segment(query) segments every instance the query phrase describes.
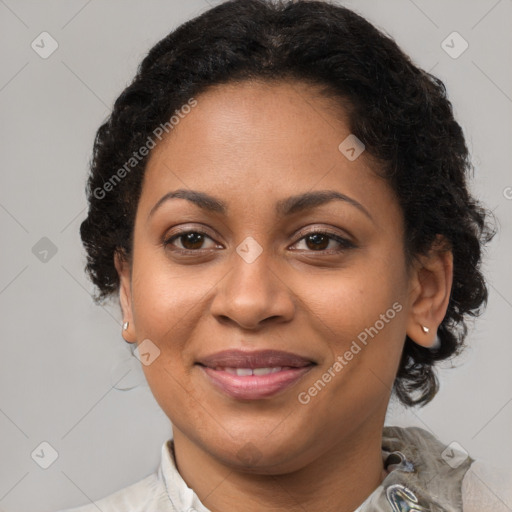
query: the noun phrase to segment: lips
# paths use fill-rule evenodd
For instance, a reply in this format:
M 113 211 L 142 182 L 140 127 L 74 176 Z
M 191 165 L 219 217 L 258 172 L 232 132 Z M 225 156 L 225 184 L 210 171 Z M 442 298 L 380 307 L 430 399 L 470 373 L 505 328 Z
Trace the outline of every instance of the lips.
M 268 398 L 289 387 L 310 371 L 315 364 L 314 362 L 296 354 L 274 350 L 254 351 L 226 350 L 201 358 L 197 363 L 210 383 L 227 395 L 233 398 L 249 400 Z
M 313 363 L 312 361 L 295 354 L 281 351 L 273 350 L 253 351 L 253 352 L 237 350 L 228 350 L 219 352 L 203 358 L 198 361 L 202 365 L 212 369 L 219 368 L 252 369 L 284 367 L 297 368 L 301 368 L 309 365 Z

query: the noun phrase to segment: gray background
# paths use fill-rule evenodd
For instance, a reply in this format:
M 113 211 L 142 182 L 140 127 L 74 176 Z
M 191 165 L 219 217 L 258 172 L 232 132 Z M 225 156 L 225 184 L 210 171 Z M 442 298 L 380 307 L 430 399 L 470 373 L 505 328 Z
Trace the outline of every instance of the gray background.
M 0 373 L 0 509 L 11 511 L 50 511 L 91 502 L 145 477 L 158 466 L 162 442 L 172 435 L 170 424 L 146 385 L 140 365 L 121 338 L 121 318 L 118 306 L 98 307 L 91 301 L 92 286 L 83 272 L 84 258 L 78 231 L 86 210 L 84 187 L 94 134 L 148 49 L 179 24 L 210 8 L 206 0 L 94 1 L 55 1 L 0 0 L 0 35 L 2 62 L 0 73 L 1 142 L 0 223 L 2 235 L 0 277 L 1 346 Z M 487 311 L 476 323 L 468 339 L 470 347 L 458 360 L 446 363 L 440 373 L 441 390 L 434 402 L 421 410 L 408 411 L 392 402 L 386 424 L 423 426 L 447 444 L 456 441 L 475 457 L 512 469 L 512 338 L 509 330 L 512 313 L 512 277 L 509 265 L 512 241 L 512 178 L 510 168 L 512 133 L 512 74 L 510 69 L 512 0 L 355 0 L 345 2 L 394 38 L 417 64 L 439 76 L 445 82 L 457 116 L 465 132 L 477 169 L 472 189 L 500 218 L 500 231 L 490 247 L 485 266 L 491 292 Z M 440 43 L 455 30 L 469 43 L 469 48 L 456 60 L 446 53 Z M 60 46 L 45 60 L 30 46 L 44 30 L 50 33 Z M 58 452 L 58 458 L 45 470 L 30 455 L 45 440 Z M 41 252 L 48 244 L 47 236 L 58 252 Z

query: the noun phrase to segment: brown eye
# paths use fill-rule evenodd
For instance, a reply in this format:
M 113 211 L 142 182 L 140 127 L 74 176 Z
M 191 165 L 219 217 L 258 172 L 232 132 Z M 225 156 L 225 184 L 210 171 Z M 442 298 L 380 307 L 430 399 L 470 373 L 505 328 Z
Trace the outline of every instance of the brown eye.
M 322 231 L 314 231 L 307 234 L 300 239 L 299 242 L 304 241 L 306 246 L 306 250 L 310 250 L 316 252 L 326 251 L 333 252 L 339 252 L 356 247 L 353 243 L 346 239 L 336 234 Z M 330 242 L 335 242 L 335 246 L 337 244 L 338 248 L 329 248 Z
M 183 247 L 188 250 L 200 249 L 203 244 L 204 240 L 204 236 L 203 234 L 192 232 L 194 233 L 190 233 L 180 236 L 179 238 L 182 242 Z
M 203 245 L 206 239 L 211 239 L 206 233 L 199 231 L 188 231 L 179 233 L 164 241 L 163 245 L 165 247 L 173 245 L 176 240 L 180 241 L 181 247 L 176 247 L 176 250 L 193 251 L 197 251 L 201 249 L 204 249 Z
M 309 249 L 316 250 L 325 250 L 328 246 L 331 239 L 327 235 L 318 233 L 314 233 L 309 235 L 304 238 Z

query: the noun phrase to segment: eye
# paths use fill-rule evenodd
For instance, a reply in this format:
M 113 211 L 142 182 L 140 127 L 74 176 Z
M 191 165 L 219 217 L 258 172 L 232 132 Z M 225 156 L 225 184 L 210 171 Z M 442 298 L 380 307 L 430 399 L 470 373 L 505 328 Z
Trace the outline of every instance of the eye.
M 306 248 L 305 250 L 310 250 L 314 252 L 320 252 L 324 251 L 333 253 L 338 253 L 348 249 L 356 247 L 351 241 L 337 234 L 327 231 L 315 230 L 317 231 L 311 231 L 302 237 L 298 242 L 304 241 Z M 333 248 L 328 246 L 332 242 L 339 247 L 332 249 Z
M 197 230 L 191 230 L 189 231 L 183 231 L 179 233 L 174 235 L 163 242 L 164 247 L 172 245 L 176 239 L 180 242 L 181 246 L 175 250 L 186 252 L 197 252 L 202 249 L 205 249 L 202 246 L 206 238 L 213 241 L 205 232 Z
M 318 231 L 311 231 L 301 237 L 295 245 L 303 240 L 307 247 L 303 250 L 310 250 L 314 252 L 323 252 L 338 253 L 351 248 L 355 248 L 355 245 L 347 239 L 337 234 L 327 231 L 316 230 Z M 199 230 L 189 230 L 180 232 L 163 241 L 163 247 L 173 246 L 175 251 L 182 252 L 198 252 L 202 250 L 208 250 L 203 245 L 206 239 L 214 240 L 203 231 Z M 332 241 L 338 248 L 329 247 Z M 179 241 L 181 247 L 174 245 L 175 241 Z M 216 248 L 215 242 L 214 246 L 209 248 Z

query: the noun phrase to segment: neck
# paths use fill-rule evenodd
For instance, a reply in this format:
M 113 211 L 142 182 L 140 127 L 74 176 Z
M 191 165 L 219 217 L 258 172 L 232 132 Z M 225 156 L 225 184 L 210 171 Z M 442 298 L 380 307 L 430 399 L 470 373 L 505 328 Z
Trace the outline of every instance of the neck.
M 214 512 L 230 512 L 239 511 L 242 503 L 245 512 L 258 512 L 264 509 L 270 509 L 274 512 L 317 510 L 328 512 L 353 512 L 375 489 L 382 481 L 387 474 L 383 467 L 381 448 L 383 423 L 365 432 L 358 430 L 357 435 L 342 439 L 325 453 L 321 454 L 307 465 L 295 471 L 279 474 L 257 474 L 240 471 L 232 466 L 227 466 L 200 448 L 175 427 L 173 428 L 176 465 L 181 476 L 188 486 L 193 489 L 205 507 Z

